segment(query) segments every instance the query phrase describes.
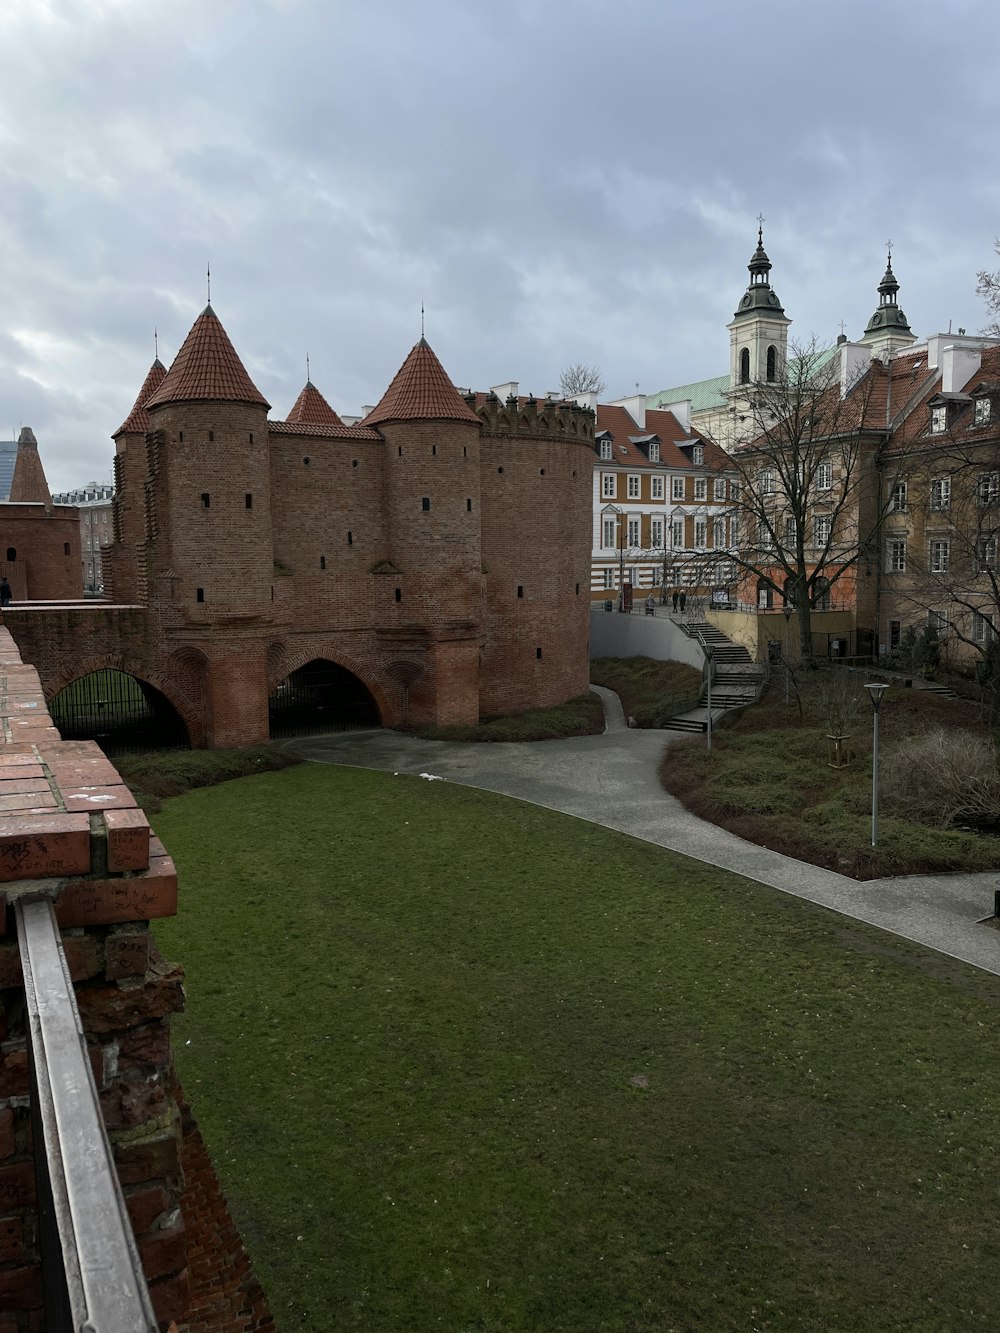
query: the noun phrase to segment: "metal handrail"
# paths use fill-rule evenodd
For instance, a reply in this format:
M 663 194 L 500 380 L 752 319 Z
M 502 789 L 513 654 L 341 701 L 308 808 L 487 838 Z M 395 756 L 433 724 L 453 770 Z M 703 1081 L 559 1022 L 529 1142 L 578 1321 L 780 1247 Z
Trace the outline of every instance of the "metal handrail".
M 41 898 L 19 898 L 14 904 L 23 973 L 32 1088 L 32 1112 L 42 1240 L 43 1275 L 47 1302 L 47 1327 L 54 1333 L 156 1333 L 157 1324 L 102 1116 L 75 996 L 51 902 Z

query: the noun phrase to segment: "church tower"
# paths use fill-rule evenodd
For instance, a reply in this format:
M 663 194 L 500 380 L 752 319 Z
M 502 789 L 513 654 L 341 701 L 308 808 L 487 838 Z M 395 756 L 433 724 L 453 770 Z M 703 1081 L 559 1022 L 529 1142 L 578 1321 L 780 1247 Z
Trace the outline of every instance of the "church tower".
M 899 284 L 891 269 L 891 247 L 888 252 L 887 269 L 878 287 L 879 305 L 869 320 L 860 343 L 870 346 L 873 358 L 886 353 L 890 355 L 915 342 L 916 338 L 896 300 Z
M 791 322 L 784 312 L 777 294 L 770 285 L 769 274 L 772 266 L 762 244 L 762 219 L 758 234 L 758 246 L 749 263 L 750 282 L 729 326 L 731 341 L 730 392 L 739 392 L 741 386 L 780 381 L 787 361 L 788 326 Z

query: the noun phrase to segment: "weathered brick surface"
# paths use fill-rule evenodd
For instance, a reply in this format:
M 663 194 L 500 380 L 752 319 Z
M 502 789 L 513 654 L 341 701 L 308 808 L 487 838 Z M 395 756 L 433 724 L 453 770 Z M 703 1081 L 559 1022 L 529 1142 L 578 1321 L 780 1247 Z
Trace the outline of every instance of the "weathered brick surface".
M 150 957 L 151 937 L 147 931 L 131 933 L 108 934 L 105 945 L 105 975 L 108 980 L 117 980 L 134 976 L 144 976 L 149 966 Z
M 111 985 L 94 985 L 81 988 L 77 993 L 77 1000 L 86 1032 L 99 1035 L 131 1029 L 137 1025 L 181 1011 L 184 1007 L 183 970 L 178 964 L 151 974 L 143 981 L 127 981 Z

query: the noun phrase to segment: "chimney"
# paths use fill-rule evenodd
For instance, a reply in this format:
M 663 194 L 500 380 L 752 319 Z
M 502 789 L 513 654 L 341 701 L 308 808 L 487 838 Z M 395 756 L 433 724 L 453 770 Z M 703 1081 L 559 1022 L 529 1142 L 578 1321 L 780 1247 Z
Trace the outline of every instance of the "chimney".
M 639 393 L 613 401 L 611 405 L 624 407 L 629 413 L 640 429 L 645 429 L 646 395 Z
M 872 348 L 863 344 L 848 342 L 845 336 L 843 342 L 838 338 L 840 396 L 844 398 L 865 372 L 872 359 Z
M 691 400 L 687 399 L 672 403 L 662 410 L 669 410 L 680 423 L 686 434 L 690 433 L 691 427 Z
M 518 394 L 519 381 L 508 381 L 491 387 L 490 391 L 494 393 L 503 403 L 511 396 L 516 398 Z
M 946 393 L 960 392 L 981 366 L 981 351 L 977 348 L 949 345 L 943 349 L 941 356 L 942 379 L 941 390 Z

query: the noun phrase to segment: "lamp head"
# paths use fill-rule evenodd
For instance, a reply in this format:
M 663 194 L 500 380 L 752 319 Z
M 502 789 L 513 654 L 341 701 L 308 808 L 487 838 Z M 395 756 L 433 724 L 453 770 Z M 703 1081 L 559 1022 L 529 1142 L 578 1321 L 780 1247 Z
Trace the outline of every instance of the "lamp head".
M 884 691 L 890 688 L 888 684 L 876 682 L 874 683 L 867 683 L 864 687 L 869 694 L 873 708 L 877 714 L 881 704 Z

